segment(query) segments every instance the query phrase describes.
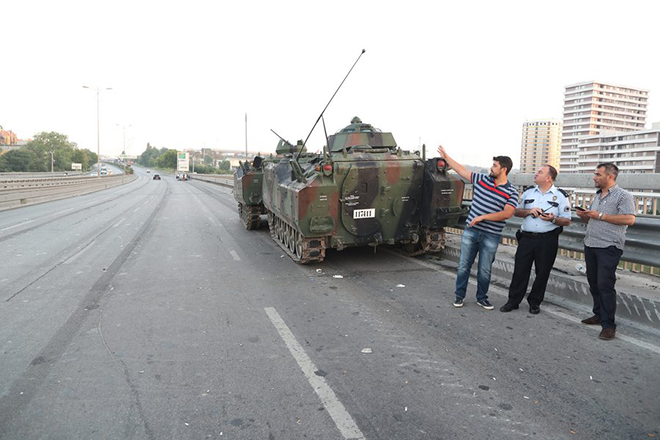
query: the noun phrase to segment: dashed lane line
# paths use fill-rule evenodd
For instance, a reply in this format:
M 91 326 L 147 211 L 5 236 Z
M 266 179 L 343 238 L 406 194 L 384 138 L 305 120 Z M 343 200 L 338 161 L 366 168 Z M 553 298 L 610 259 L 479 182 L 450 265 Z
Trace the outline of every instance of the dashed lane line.
M 241 259 L 238 255 L 235 250 L 231 249 L 229 252 L 232 256 L 235 261 L 241 261 Z
M 318 370 L 274 307 L 266 307 L 265 311 L 280 335 L 289 350 L 303 372 L 308 381 L 319 397 L 334 422 L 341 433 L 344 439 L 359 440 L 365 440 L 364 435 L 348 412 L 327 383 L 324 378 L 315 374 Z

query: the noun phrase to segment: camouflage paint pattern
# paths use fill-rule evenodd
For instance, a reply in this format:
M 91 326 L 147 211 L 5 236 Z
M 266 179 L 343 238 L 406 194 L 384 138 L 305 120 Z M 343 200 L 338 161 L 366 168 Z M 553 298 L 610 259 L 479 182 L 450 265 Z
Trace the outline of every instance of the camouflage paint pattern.
M 445 226 L 455 225 L 462 213 L 463 182 L 437 169 L 437 158 L 423 161 L 419 154 L 398 149 L 391 133 L 384 133 L 354 118 L 350 126 L 329 137 L 330 153 L 328 157 L 303 152 L 298 159 L 304 174 L 304 182 L 297 179 L 291 165 L 292 154 L 279 160 L 264 161 L 262 197 L 265 208 L 304 237 L 324 237 L 327 247 L 341 249 L 350 246 L 409 243 L 418 241 L 423 228 L 440 231 Z M 331 172 L 323 171 L 323 165 L 332 166 Z
M 249 167 L 249 171 L 246 172 L 246 164 L 242 164 L 238 169 L 234 175 L 234 196 L 237 201 L 247 206 L 256 206 L 262 204 L 262 191 L 263 171 L 254 167 Z

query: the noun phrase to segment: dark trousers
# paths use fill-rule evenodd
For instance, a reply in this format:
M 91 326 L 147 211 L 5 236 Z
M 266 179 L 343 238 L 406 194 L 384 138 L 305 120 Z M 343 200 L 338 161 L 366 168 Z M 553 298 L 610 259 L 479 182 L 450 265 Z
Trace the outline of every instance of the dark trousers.
M 521 303 L 526 293 L 531 273 L 532 264 L 534 264 L 536 277 L 527 300 L 530 305 L 539 306 L 543 300 L 549 276 L 556 258 L 558 247 L 558 234 L 554 232 L 537 235 L 532 235 L 519 231 L 517 235 L 518 241 L 518 247 L 515 256 L 515 264 L 513 276 L 509 288 L 509 304 L 517 305 Z
M 585 246 L 585 259 L 587 271 L 587 277 L 594 304 L 593 309 L 594 315 L 600 318 L 602 328 L 608 328 L 615 329 L 616 295 L 615 285 L 616 279 L 616 269 L 623 252 L 622 250 L 612 246 L 605 248 L 594 248 Z

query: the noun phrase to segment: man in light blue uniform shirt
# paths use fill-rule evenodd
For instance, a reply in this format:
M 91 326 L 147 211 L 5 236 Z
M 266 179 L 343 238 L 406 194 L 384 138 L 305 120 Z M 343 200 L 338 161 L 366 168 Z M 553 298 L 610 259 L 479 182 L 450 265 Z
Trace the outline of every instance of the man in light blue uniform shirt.
M 518 246 L 515 258 L 515 265 L 514 272 L 509 289 L 509 297 L 507 303 L 499 309 L 503 312 L 509 312 L 518 308 L 524 297 L 527 289 L 533 263 L 535 267 L 536 278 L 527 299 L 530 313 L 537 315 L 540 311 L 540 305 L 543 300 L 546 287 L 558 250 L 558 237 L 564 226 L 568 226 L 571 221 L 571 209 L 569 201 L 565 193 L 554 185 L 557 174 L 557 170 L 552 165 L 544 165 L 535 173 L 534 180 L 536 185 L 523 193 L 519 205 L 513 215 L 524 218 L 521 228 L 517 233 Z

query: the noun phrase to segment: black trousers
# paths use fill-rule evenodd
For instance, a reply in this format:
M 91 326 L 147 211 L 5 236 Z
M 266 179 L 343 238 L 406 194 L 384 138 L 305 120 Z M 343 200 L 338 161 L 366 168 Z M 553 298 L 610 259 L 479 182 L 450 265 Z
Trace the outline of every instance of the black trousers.
M 543 300 L 548 280 L 557 255 L 558 247 L 558 234 L 554 232 L 537 235 L 531 235 L 521 231 L 517 232 L 518 246 L 515 256 L 515 264 L 513 276 L 510 284 L 508 304 L 519 305 L 525 296 L 531 273 L 532 264 L 534 264 L 536 277 L 527 300 L 531 306 L 539 306 Z
M 622 250 L 612 246 L 605 248 L 594 248 L 585 246 L 585 260 L 587 271 L 587 277 L 594 304 L 593 309 L 594 315 L 600 318 L 602 328 L 610 328 L 615 329 L 616 295 L 615 285 L 616 279 L 616 269 L 623 252 Z

